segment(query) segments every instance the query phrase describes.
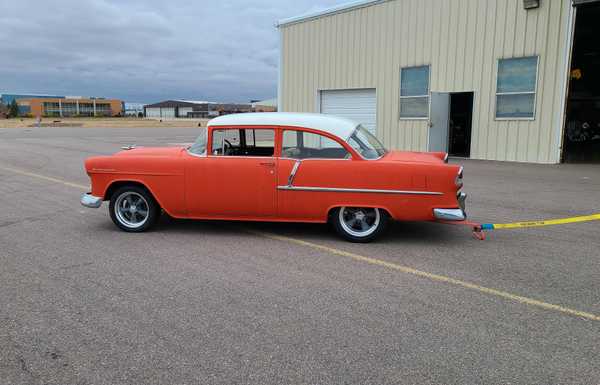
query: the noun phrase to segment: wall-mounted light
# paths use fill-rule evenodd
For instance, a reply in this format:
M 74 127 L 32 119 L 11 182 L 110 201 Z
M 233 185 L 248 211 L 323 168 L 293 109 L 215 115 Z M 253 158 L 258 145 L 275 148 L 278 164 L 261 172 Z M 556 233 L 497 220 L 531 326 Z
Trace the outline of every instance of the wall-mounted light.
M 540 4 L 540 0 L 523 0 L 523 5 L 526 10 L 539 8 Z

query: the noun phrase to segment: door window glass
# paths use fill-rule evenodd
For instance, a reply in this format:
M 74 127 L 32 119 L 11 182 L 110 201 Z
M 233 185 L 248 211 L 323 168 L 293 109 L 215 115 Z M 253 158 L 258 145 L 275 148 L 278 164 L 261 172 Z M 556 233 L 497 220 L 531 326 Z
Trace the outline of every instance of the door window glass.
M 350 158 L 350 153 L 338 142 L 322 135 L 302 131 L 290 130 L 285 130 L 283 134 L 282 151 L 282 157 L 297 159 L 308 159 L 312 158 L 329 159 L 346 159 Z
M 217 130 L 213 130 L 212 141 L 212 155 L 229 156 L 273 156 L 274 152 L 274 130 L 270 129 L 221 129 Z

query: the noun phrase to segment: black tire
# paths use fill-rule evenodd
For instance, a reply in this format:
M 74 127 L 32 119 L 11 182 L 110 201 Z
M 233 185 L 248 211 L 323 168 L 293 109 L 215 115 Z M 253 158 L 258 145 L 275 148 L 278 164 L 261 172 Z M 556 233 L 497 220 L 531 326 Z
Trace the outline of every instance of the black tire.
M 153 196 L 145 188 L 135 185 L 127 185 L 117 189 L 112 195 L 110 199 L 109 210 L 110 216 L 114 224 L 123 231 L 130 232 L 143 232 L 151 228 L 157 221 L 160 216 L 160 208 Z
M 374 240 L 386 230 L 389 220 L 389 216 L 385 210 L 374 208 L 344 207 L 334 209 L 331 213 L 330 220 L 337 233 L 343 238 L 348 241 L 356 243 L 367 243 Z M 353 215 L 355 220 L 365 221 L 368 228 L 365 231 L 357 221 L 355 229 L 351 224 Z

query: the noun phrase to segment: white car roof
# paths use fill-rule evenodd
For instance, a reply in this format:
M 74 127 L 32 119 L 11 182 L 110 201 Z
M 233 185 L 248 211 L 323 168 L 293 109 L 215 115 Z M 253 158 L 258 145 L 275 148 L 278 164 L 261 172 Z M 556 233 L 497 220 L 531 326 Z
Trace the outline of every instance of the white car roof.
M 291 113 L 276 112 L 272 113 L 243 113 L 226 115 L 215 118 L 209 121 L 207 125 L 210 127 L 221 126 L 234 126 L 238 125 L 259 126 L 290 126 L 308 128 L 324 131 L 345 140 L 349 138 L 356 128 L 358 123 L 348 119 L 330 115 L 305 113 Z

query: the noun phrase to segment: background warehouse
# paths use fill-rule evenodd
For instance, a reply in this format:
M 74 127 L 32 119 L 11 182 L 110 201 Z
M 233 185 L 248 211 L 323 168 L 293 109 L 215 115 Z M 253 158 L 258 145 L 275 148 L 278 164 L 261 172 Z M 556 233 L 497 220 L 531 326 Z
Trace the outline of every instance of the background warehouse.
M 600 48 L 594 36 L 600 36 L 599 1 L 581 0 L 372 0 L 356 2 L 317 13 L 284 20 L 279 23 L 281 42 L 279 90 L 280 110 L 332 113 L 356 119 L 370 127 L 392 148 L 415 150 L 447 150 L 454 155 L 482 159 L 556 163 L 562 161 L 600 161 L 600 79 L 598 75 Z

